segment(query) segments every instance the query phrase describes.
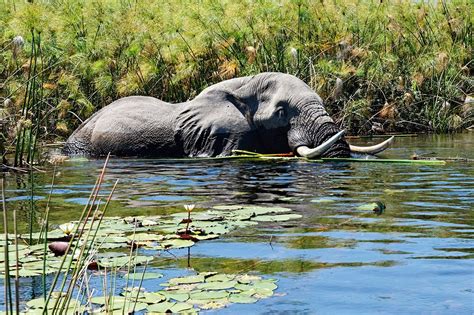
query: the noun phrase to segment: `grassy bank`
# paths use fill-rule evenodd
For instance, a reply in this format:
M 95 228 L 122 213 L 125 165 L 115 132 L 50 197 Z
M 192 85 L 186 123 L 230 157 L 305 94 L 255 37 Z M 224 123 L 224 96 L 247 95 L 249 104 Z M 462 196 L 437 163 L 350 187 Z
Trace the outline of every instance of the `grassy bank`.
M 30 148 L 37 142 L 36 137 L 53 136 L 66 137 L 81 122 L 98 109 L 120 97 L 135 94 L 144 94 L 175 102 L 191 98 L 208 85 L 225 79 L 267 71 L 279 71 L 294 74 L 303 79 L 325 99 L 328 110 L 338 122 L 354 134 L 388 131 L 418 131 L 449 132 L 469 127 L 474 123 L 472 105 L 466 104 L 466 96 L 474 93 L 473 28 L 473 5 L 470 0 L 429 3 L 410 1 L 289 1 L 165 1 L 117 0 L 36 0 L 32 2 L 5 0 L 0 8 L 0 101 L 4 104 L 1 115 L 10 122 L 10 140 L 21 135 L 31 140 L 22 144 Z

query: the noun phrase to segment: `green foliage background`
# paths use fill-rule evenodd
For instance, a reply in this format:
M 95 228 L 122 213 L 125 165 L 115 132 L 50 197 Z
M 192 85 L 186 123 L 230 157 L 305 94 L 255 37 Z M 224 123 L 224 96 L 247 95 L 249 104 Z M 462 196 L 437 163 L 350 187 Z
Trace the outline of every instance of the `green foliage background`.
M 325 99 L 328 110 L 337 122 L 354 133 L 385 131 L 424 131 L 447 132 L 471 126 L 474 122 L 472 104 L 465 103 L 466 96 L 474 93 L 473 66 L 474 4 L 469 0 L 440 1 L 298 0 L 211 0 L 189 1 L 99 0 L 37 0 L 31 1 L 4 0 L 0 8 L 0 100 L 4 104 L 2 116 L 10 122 L 11 137 L 15 137 L 15 125 L 21 116 L 20 109 L 25 100 L 27 73 L 35 61 L 30 59 L 32 34 L 41 39 L 40 55 L 36 61 L 42 93 L 35 101 L 35 106 L 41 106 L 42 136 L 67 136 L 83 120 L 100 108 L 120 97 L 136 94 L 151 95 L 167 101 L 177 102 L 192 98 L 206 86 L 225 79 L 268 71 L 288 72 L 302 78 Z M 17 49 L 11 41 L 15 36 L 22 36 L 26 43 Z

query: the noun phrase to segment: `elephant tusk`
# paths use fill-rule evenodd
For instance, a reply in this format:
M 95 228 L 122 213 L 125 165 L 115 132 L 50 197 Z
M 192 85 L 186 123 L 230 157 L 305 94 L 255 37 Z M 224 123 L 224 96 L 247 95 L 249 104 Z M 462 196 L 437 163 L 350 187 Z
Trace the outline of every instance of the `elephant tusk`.
M 393 136 L 388 139 L 378 144 L 377 145 L 364 147 L 360 146 L 349 145 L 351 151 L 355 153 L 362 153 L 371 154 L 373 155 L 383 151 L 388 148 L 393 141 L 394 140 L 394 136 Z
M 316 158 L 320 156 L 326 152 L 332 145 L 342 137 L 346 130 L 342 130 L 317 147 L 315 148 L 310 148 L 306 146 L 299 146 L 296 150 L 296 151 L 300 156 L 308 158 Z

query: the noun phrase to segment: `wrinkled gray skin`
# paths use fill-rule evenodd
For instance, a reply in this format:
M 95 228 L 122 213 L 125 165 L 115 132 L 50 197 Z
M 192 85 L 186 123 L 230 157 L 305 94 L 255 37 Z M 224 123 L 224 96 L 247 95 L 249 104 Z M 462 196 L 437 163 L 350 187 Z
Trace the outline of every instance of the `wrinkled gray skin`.
M 194 99 L 183 103 L 170 104 L 151 97 L 135 96 L 122 98 L 101 109 L 82 124 L 69 138 L 63 150 L 65 154 L 74 155 L 100 156 L 109 153 L 120 156 L 161 157 L 186 157 L 231 155 L 234 149 L 246 150 L 262 153 L 279 153 L 296 152 L 296 148 L 300 146 L 316 147 L 340 130 L 325 111 L 321 98 L 307 85 L 299 79 L 291 75 L 279 73 L 263 73 L 253 76 L 231 79 L 208 87 Z M 329 157 L 346 157 L 350 155 L 349 145 L 341 138 L 323 156 Z

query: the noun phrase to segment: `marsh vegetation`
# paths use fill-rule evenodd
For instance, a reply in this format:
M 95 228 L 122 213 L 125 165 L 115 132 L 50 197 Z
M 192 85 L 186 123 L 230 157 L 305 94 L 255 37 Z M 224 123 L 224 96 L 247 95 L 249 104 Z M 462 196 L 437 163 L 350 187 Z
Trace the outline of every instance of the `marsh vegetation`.
M 137 94 L 151 95 L 167 101 L 178 102 L 192 98 L 208 85 L 225 79 L 267 71 L 287 72 L 302 78 L 323 97 L 330 113 L 339 124 L 354 134 L 417 131 L 450 132 L 473 126 L 472 98 L 473 89 L 473 4 L 469 1 L 335 1 L 243 1 L 159 2 L 98 0 L 94 1 L 51 0 L 47 1 L 5 1 L 0 10 L 0 95 L 3 106 L 1 114 L 9 129 L 7 147 L 18 152 L 14 164 L 32 161 L 37 140 L 58 139 L 66 136 L 95 111 L 119 97 Z

